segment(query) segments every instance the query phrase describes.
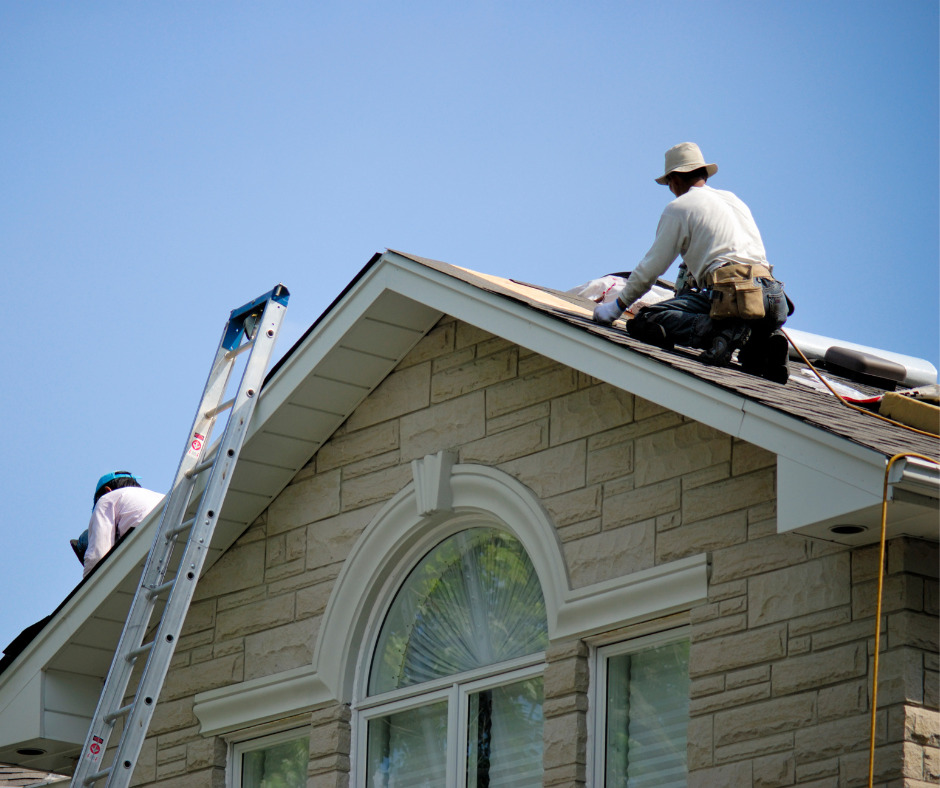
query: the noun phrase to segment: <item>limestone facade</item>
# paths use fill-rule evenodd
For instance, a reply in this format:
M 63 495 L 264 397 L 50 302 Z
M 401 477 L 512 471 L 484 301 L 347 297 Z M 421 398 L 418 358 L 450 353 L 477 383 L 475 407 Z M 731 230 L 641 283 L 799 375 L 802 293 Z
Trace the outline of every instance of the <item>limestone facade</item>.
M 384 503 L 412 480 L 411 460 L 445 449 L 458 451 L 460 462 L 497 466 L 538 494 L 557 526 L 572 587 L 579 588 L 703 552 L 712 556 L 708 603 L 691 611 L 689 785 L 829 788 L 861 785 L 865 766 L 873 636 L 875 552 L 775 532 L 775 455 L 453 319 L 443 318 L 366 400 L 200 582 L 135 775 L 135 785 L 213 788 L 224 786 L 228 744 L 222 737 L 203 738 L 192 709 L 196 693 L 311 664 L 322 617 L 339 570 L 356 540 Z M 937 673 L 937 545 L 902 539 L 890 543 L 885 601 L 885 635 L 879 701 L 879 781 L 886 786 L 935 785 L 940 775 Z M 545 657 L 545 786 L 582 786 L 589 772 L 591 646 L 575 641 L 552 644 Z M 350 767 L 350 709 L 341 704 L 308 715 L 311 734 L 308 788 L 346 788 Z

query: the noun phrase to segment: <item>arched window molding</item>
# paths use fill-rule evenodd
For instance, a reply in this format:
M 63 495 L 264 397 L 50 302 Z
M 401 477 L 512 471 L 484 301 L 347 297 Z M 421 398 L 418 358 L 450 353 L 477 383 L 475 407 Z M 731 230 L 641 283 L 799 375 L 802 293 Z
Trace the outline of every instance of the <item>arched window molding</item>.
M 203 734 L 224 732 L 335 702 L 352 702 L 355 680 L 363 674 L 364 637 L 376 635 L 389 600 L 415 562 L 440 541 L 463 529 L 484 523 L 508 531 L 522 543 L 537 573 L 545 599 L 549 638 L 554 641 L 588 636 L 695 607 L 707 598 L 707 559 L 704 553 L 579 589 L 570 588 L 562 548 L 550 516 L 530 489 L 500 469 L 474 464 L 456 464 L 452 453 L 443 452 L 412 462 L 414 479 L 383 506 L 355 543 L 337 579 L 327 606 L 311 665 L 196 695 L 195 711 Z
M 689 608 L 704 601 L 707 593 L 707 556 L 695 556 L 580 589 L 571 589 L 557 530 L 538 497 L 530 489 L 500 469 L 474 464 L 453 464 L 453 455 L 444 452 L 413 462 L 415 479 L 384 506 L 357 540 L 340 573 L 324 615 L 312 666 L 335 699 L 351 702 L 356 678 L 363 675 L 364 637 L 377 632 L 389 600 L 417 559 L 453 533 L 483 522 L 508 531 L 520 541 L 533 564 L 542 587 L 551 641 L 585 636 Z

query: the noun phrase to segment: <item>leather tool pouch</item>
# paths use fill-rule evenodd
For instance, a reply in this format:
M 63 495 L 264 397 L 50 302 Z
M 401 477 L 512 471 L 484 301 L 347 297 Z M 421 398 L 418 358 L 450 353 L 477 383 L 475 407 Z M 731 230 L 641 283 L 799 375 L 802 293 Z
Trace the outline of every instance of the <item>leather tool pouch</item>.
M 765 317 L 763 289 L 760 283 L 756 281 L 756 277 L 772 278 L 768 269 L 763 266 L 737 263 L 723 266 L 708 275 L 711 292 L 711 302 L 710 317 L 717 320 L 738 317 L 749 321 Z

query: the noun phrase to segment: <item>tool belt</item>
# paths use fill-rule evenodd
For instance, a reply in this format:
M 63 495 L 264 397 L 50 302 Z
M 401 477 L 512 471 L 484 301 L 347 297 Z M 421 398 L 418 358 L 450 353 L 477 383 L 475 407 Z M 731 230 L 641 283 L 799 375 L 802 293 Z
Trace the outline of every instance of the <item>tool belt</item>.
M 739 318 L 749 320 L 759 319 L 765 317 L 765 310 L 762 285 L 756 280 L 762 277 L 773 281 L 773 276 L 767 267 L 757 264 L 729 263 L 708 273 L 705 281 L 711 292 L 710 318 L 715 319 Z

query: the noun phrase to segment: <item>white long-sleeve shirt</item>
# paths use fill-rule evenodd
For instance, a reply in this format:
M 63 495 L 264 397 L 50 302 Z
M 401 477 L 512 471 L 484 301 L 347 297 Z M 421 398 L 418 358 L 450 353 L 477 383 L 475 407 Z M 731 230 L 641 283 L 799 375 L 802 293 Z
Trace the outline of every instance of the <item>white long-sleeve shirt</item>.
M 135 487 L 124 487 L 107 493 L 99 498 L 92 515 L 88 529 L 88 546 L 85 554 L 83 576 L 87 576 L 91 570 L 113 546 L 117 539 L 136 526 L 163 500 L 163 495 L 146 489 Z
M 725 261 L 768 265 L 761 236 L 748 206 L 731 192 L 718 190 L 705 186 L 691 188 L 688 192 L 669 203 L 661 216 L 654 243 L 642 261 L 635 267 L 618 298 L 627 307 L 647 292 L 659 277 L 665 273 L 679 254 L 698 283 L 703 284 L 708 273 Z

